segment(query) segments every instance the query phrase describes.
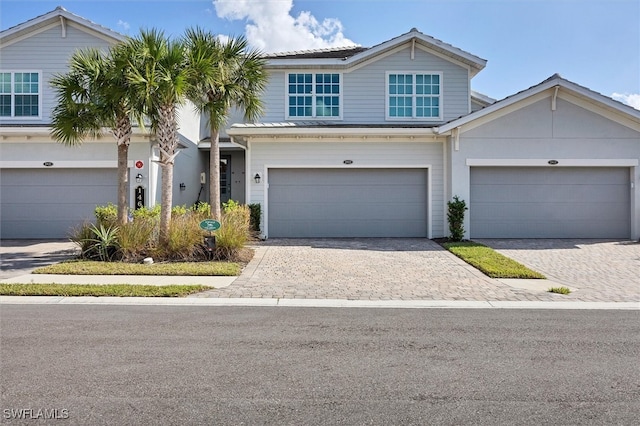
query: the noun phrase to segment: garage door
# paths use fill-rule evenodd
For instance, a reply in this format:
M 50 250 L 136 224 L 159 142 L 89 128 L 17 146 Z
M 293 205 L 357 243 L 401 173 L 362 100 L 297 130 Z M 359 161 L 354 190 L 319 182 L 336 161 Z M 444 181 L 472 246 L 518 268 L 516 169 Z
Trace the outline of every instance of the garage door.
M 0 173 L 0 235 L 2 239 L 17 238 L 67 238 L 70 229 L 86 219 L 93 220 L 95 206 L 117 202 L 117 174 L 115 169 L 2 169 Z
M 474 167 L 471 171 L 470 224 L 472 237 L 477 238 L 630 238 L 630 207 L 629 168 L 503 168 Z
M 427 222 L 427 169 L 269 169 L 268 205 L 269 237 L 427 237 Z

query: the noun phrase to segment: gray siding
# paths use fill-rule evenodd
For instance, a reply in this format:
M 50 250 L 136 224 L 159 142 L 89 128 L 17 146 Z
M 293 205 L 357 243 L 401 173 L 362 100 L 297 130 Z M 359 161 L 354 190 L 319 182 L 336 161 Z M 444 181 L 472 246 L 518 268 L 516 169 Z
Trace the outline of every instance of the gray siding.
M 25 70 L 42 72 L 41 92 L 43 97 L 41 119 L 0 119 L 3 124 L 11 123 L 28 124 L 45 124 L 50 122 L 50 112 L 55 104 L 55 97 L 49 85 L 49 81 L 54 74 L 67 72 L 70 58 L 76 49 L 90 46 L 96 48 L 107 49 L 110 44 L 103 39 L 94 36 L 69 23 L 65 38 L 61 37 L 62 30 L 60 25 L 14 43 L 0 48 L 0 69 L 4 70 L 17 71 Z
M 363 124 L 386 123 L 396 124 L 409 123 L 431 123 L 427 121 L 417 120 L 397 121 L 385 121 L 386 87 L 386 71 L 409 72 L 443 72 L 443 121 L 448 121 L 469 113 L 469 81 L 467 69 L 420 49 L 416 49 L 414 61 L 410 57 L 410 49 L 408 45 L 405 49 L 369 62 L 354 69 L 340 70 L 334 71 L 343 73 L 342 89 L 343 93 L 343 111 L 341 123 L 350 124 Z M 265 122 L 280 122 L 286 119 L 286 89 L 285 70 L 271 70 L 269 83 L 263 98 L 266 108 L 265 113 L 261 120 Z M 322 69 L 326 72 L 335 72 L 332 70 Z

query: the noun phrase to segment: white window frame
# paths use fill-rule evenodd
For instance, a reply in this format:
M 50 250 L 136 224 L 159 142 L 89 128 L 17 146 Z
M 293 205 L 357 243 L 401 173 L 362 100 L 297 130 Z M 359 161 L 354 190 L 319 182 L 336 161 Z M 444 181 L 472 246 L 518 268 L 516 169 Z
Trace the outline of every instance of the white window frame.
M 285 116 L 287 120 L 320 120 L 324 121 L 337 120 L 342 120 L 343 114 L 343 74 L 342 72 L 314 70 L 315 71 L 304 70 L 294 71 L 285 72 Z M 316 74 L 337 74 L 339 77 L 339 87 L 338 100 L 339 116 L 316 116 L 316 101 L 318 96 L 323 96 L 326 94 L 316 94 Z M 288 113 L 290 108 L 289 101 L 290 94 L 289 93 L 289 76 L 292 74 L 312 74 L 312 90 L 310 94 L 299 94 L 302 96 L 311 96 L 312 102 L 311 106 L 312 110 L 312 116 L 292 116 Z
M 42 110 L 43 86 L 42 71 L 36 70 L 7 70 L 1 69 L 0 73 L 9 73 L 11 76 L 10 80 L 11 90 L 9 94 L 11 99 L 11 114 L 8 116 L 0 116 L 0 120 L 35 120 L 42 119 Z M 15 94 L 15 74 L 38 74 L 38 116 L 15 116 L 15 96 L 20 94 Z M 7 95 L 6 93 L 2 93 L 2 95 Z M 29 93 L 30 96 L 35 94 Z
M 443 78 L 443 72 L 435 71 L 387 71 L 385 79 L 385 119 L 388 121 L 431 121 L 435 122 L 443 120 L 444 101 Z M 389 85 L 389 79 L 391 75 L 413 75 L 412 112 L 411 117 L 403 117 L 389 116 L 390 102 Z M 418 96 L 415 89 L 417 75 L 435 75 L 439 76 L 439 88 L 438 101 L 439 115 L 436 117 L 416 117 L 416 109 L 417 105 L 416 98 Z

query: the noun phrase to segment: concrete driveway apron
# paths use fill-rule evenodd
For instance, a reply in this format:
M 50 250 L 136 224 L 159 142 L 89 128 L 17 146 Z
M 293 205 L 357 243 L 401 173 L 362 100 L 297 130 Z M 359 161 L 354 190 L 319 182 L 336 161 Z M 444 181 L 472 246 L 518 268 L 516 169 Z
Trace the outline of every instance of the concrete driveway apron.
M 301 298 L 363 300 L 417 300 L 548 301 L 565 300 L 562 296 L 544 291 L 533 291 L 508 285 L 501 281 L 489 278 L 443 249 L 436 243 L 427 239 L 276 239 L 261 243 L 256 248 L 256 256 L 234 283 L 229 287 L 204 293 L 201 297 Z

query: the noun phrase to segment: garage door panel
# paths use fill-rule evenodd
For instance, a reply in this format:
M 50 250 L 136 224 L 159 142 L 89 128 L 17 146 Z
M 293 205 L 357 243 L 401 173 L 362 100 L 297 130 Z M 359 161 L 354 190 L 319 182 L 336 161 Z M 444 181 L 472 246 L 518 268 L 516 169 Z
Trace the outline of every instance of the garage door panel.
M 624 168 L 556 168 L 550 169 L 473 167 L 471 175 L 470 220 L 472 236 L 479 238 L 628 238 L 630 233 L 630 198 L 628 184 L 629 170 Z
M 117 202 L 117 174 L 115 169 L 2 169 L 0 173 L 1 190 L 0 195 L 0 235 L 4 238 L 66 238 L 72 228 L 87 220 L 93 220 L 96 205 L 103 205 Z
M 385 169 L 274 169 L 269 172 L 269 237 L 404 237 L 427 236 L 427 171 L 423 169 L 403 169 L 399 170 Z

